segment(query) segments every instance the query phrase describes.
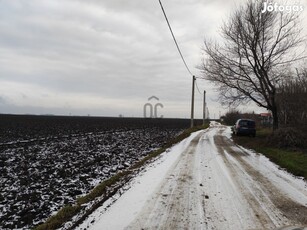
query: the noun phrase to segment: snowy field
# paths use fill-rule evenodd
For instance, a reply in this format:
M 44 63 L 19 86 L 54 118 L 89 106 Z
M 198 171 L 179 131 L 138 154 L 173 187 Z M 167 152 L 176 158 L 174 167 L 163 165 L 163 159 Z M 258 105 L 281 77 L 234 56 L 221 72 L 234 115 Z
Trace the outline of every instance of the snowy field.
M 71 118 L 45 117 L 26 117 L 5 117 L 1 120 L 0 155 L 0 188 L 1 192 L 0 199 L 0 229 L 28 229 L 44 220 L 66 204 L 73 203 L 77 197 L 87 193 L 100 182 L 113 175 L 120 170 L 128 167 L 145 156 L 151 151 L 160 147 L 168 140 L 190 125 L 188 120 L 162 119 L 158 120 L 138 119 Z
M 209 129 L 195 133 L 185 140 L 173 147 L 131 182 L 131 188 L 123 194 L 116 195 L 93 213 L 78 229 L 88 229 L 92 230 L 107 229 L 113 230 L 130 229 L 274 229 L 278 228 L 285 229 L 294 229 L 294 226 L 307 228 L 307 183 L 303 179 L 297 178 L 282 170 L 262 155 L 248 150 L 234 144 L 230 137 L 230 128 L 213 122 Z M 284 226 L 293 226 L 288 228 Z

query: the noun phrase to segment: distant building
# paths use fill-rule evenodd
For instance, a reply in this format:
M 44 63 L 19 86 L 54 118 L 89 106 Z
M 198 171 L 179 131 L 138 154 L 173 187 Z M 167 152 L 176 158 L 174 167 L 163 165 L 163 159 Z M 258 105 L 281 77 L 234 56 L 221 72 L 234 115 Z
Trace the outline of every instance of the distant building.
M 273 123 L 273 118 L 271 113 L 260 113 L 260 121 L 261 125 L 266 126 L 271 126 Z

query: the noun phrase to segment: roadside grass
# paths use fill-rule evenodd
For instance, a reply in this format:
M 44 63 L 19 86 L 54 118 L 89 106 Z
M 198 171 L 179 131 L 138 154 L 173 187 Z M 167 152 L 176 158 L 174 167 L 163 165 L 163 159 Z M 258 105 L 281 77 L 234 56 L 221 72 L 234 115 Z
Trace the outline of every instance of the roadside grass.
M 307 153 L 306 149 L 285 149 L 279 148 L 269 143 L 268 139 L 269 140 L 273 130 L 266 128 L 260 128 L 257 130 L 257 134 L 255 138 L 248 137 L 244 136 L 233 136 L 233 140 L 238 144 L 244 147 L 255 150 L 257 152 L 261 153 L 269 158 L 270 160 L 294 175 L 302 177 L 307 181 Z
M 79 197 L 74 205 L 67 205 L 60 209 L 57 213 L 46 220 L 46 222 L 34 228 L 34 230 L 51 230 L 59 228 L 65 223 L 69 221 L 82 210 L 83 205 L 95 200 L 95 199 L 104 195 L 108 196 L 101 201 L 104 201 L 109 197 L 116 193 L 118 189 L 124 185 L 119 183 L 122 181 L 125 181 L 125 179 L 133 176 L 134 171 L 140 168 L 150 161 L 158 156 L 164 152 L 175 144 L 181 141 L 190 136 L 191 133 L 204 129 L 208 128 L 210 124 L 204 124 L 206 125 L 197 126 L 185 130 L 180 134 L 171 140 L 162 147 L 152 152 L 148 155 L 136 163 L 128 169 L 119 172 L 115 175 L 108 179 L 102 182 L 98 185 L 88 194 L 82 197 Z M 81 218 L 82 221 L 89 215 L 97 208 L 102 204 L 100 202 L 91 209 L 86 212 Z M 117 183 L 121 184 L 116 187 L 116 188 L 111 194 L 106 192 L 109 188 L 117 184 Z M 76 225 L 80 223 L 78 222 L 69 229 L 72 229 Z

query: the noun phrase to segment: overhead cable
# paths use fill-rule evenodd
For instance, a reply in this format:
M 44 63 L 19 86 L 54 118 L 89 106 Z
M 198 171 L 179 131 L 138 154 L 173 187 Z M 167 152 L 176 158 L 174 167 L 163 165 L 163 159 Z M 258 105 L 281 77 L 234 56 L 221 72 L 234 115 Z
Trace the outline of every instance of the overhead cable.
M 159 0 L 160 5 L 164 15 L 170 31 L 174 41 L 176 45 L 178 51 L 185 66 L 187 70 L 190 74 L 192 77 L 193 75 L 188 67 L 184 58 L 182 54 L 178 44 L 175 37 L 170 24 L 169 22 L 166 14 L 162 4 L 161 1 L 162 0 Z

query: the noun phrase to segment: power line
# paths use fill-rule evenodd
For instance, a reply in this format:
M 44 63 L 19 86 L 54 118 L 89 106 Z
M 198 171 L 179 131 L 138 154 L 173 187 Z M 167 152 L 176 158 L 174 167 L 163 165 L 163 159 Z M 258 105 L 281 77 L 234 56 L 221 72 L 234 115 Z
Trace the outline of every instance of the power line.
M 196 81 L 195 80 L 197 90 L 199 93 L 199 94 L 203 95 L 202 94 L 199 89 L 197 82 L 197 78 Z
M 162 0 L 159 0 L 160 5 L 164 15 L 169 28 L 174 41 L 176 45 L 178 51 L 185 66 L 187 70 L 190 74 L 190 75 L 194 76 L 193 75 L 187 65 L 183 56 L 181 52 L 178 44 L 174 35 L 171 27 L 166 14 L 162 4 L 161 1 Z

